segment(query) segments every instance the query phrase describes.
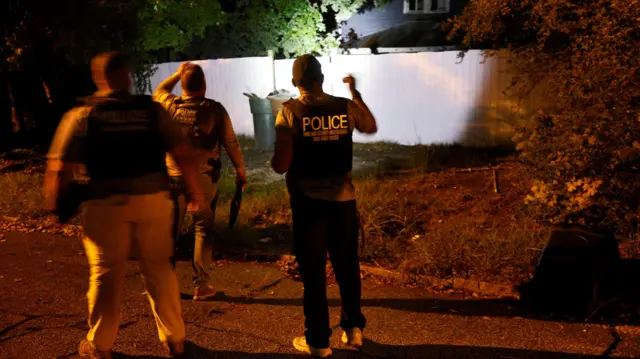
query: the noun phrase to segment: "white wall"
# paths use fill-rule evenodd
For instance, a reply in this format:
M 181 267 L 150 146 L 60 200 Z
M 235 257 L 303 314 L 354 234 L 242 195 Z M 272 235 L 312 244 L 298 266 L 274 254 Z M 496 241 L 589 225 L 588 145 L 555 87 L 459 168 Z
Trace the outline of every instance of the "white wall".
M 273 75 L 270 57 L 258 57 L 256 58 L 247 58 L 193 61 L 202 67 L 206 76 L 207 90 L 206 96 L 222 103 L 227 110 L 232 120 L 236 133 L 241 134 L 253 135 L 253 122 L 249 106 L 248 98 L 242 94 L 254 92 L 259 96 L 264 97 L 273 90 Z M 157 65 L 158 69 L 151 80 L 153 90 L 165 79 L 177 70 L 179 63 L 166 63 Z M 180 83 L 173 92 L 177 95 L 181 94 Z
M 377 119 L 379 131 L 375 136 L 356 135 L 355 140 L 359 142 L 384 140 L 408 144 L 461 143 L 465 144 L 490 146 L 505 142 L 511 135 L 510 129 L 501 124 L 502 118 L 514 115 L 514 99 L 509 99 L 502 93 L 509 81 L 509 76 L 502 71 L 503 66 L 493 59 L 483 64 L 480 51 L 470 51 L 462 62 L 458 64 L 457 51 L 377 55 L 340 55 L 320 58 L 325 76 L 325 92 L 338 96 L 349 97 L 348 87 L 341 81 L 344 76 L 351 73 L 356 77 L 359 91 Z M 208 87 L 207 96 L 221 102 L 230 114 L 237 133 L 253 135 L 252 119 L 247 99 L 242 92 L 253 92 L 264 98 L 274 87 L 274 77 L 271 59 L 264 57 L 199 61 L 206 74 Z M 275 88 L 297 92 L 291 83 L 291 68 L 294 60 L 275 60 Z M 175 63 L 158 64 L 158 70 L 152 79 L 153 88 L 175 71 L 179 64 Z

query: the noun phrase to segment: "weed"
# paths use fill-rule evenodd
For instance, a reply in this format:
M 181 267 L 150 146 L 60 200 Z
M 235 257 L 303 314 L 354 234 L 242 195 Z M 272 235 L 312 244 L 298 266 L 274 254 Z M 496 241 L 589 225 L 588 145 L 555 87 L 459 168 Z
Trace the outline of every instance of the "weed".
M 392 143 L 356 144 L 355 157 L 365 161 L 375 159 L 379 165 L 373 173 L 361 170 L 355 180 L 359 208 L 366 236 L 365 246 L 361 254 L 363 261 L 371 264 L 415 274 L 443 277 L 462 277 L 513 283 L 528 278 L 543 245 L 546 228 L 536 222 L 523 200 L 530 185 L 528 170 L 516 162 L 500 172 L 501 194 L 494 193 L 492 172 L 458 173 L 455 168 L 477 166 L 495 162 L 496 154 L 491 151 L 464 148 L 457 146 L 404 146 Z M 235 229 L 227 229 L 230 201 L 235 189 L 235 173 L 227 157 L 219 185 L 220 197 L 216 214 L 219 236 L 225 245 L 264 248 L 268 250 L 289 251 L 291 247 L 291 214 L 287 190 L 282 176 L 275 176 L 266 162 L 271 153 L 253 150 L 251 138 L 240 138 L 248 163 L 256 164 L 248 166 L 249 183 L 245 189 L 241 211 Z M 3 189 L 0 199 L 0 216 L 23 218 L 40 218 L 43 214 L 41 207 L 42 174 L 18 172 L 0 175 L 0 184 Z M 262 156 L 257 160 L 255 154 Z

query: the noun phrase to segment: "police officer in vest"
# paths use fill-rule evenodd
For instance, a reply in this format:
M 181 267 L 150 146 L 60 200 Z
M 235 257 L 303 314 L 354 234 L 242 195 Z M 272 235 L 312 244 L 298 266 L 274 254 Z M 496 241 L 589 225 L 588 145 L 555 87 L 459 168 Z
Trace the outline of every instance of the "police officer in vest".
M 300 97 L 285 103 L 276 120 L 276 141 L 272 167 L 279 175 L 286 172 L 287 185 L 290 196 L 293 219 L 294 250 L 304 285 L 305 337 L 294 338 L 293 345 L 297 350 L 320 357 L 330 356 L 329 340 L 331 333 L 326 290 L 325 256 L 328 252 L 339 285 L 342 302 L 341 326 L 344 331 L 341 341 L 352 347 L 362 347 L 362 334 L 366 321 L 361 311 L 361 284 L 358 253 L 359 220 L 356 207 L 355 189 L 352 183 L 352 135 L 354 130 L 368 134 L 377 133 L 376 121 L 355 87 L 355 78 L 347 77 L 353 100 L 332 96 L 323 92 L 324 78 L 319 61 L 310 54 L 296 58 L 293 67 L 293 83 L 300 91 Z
M 220 147 L 224 147 L 236 170 L 237 184 L 243 186 L 247 183 L 242 153 L 229 116 L 223 105 L 213 100 L 205 98 L 206 88 L 205 76 L 201 67 L 195 64 L 183 63 L 175 74 L 168 78 L 159 85 L 154 94 L 154 99 L 161 103 L 191 141 L 197 153 L 194 159 L 199 165 L 200 180 L 205 192 L 205 200 L 209 205 L 194 213 L 196 232 L 193 266 L 194 273 L 193 278 L 194 287 L 193 300 L 202 300 L 215 296 L 215 288 L 209 284 L 213 250 L 215 210 L 218 197 L 217 183 L 219 179 L 221 170 Z M 174 191 L 174 199 L 177 210 L 174 225 L 174 236 L 178 239 L 184 216 L 184 194 L 182 174 L 169 153 L 167 160 L 169 173 L 177 187 L 177 191 Z M 179 81 L 183 92 L 181 97 L 175 96 L 171 92 Z
M 187 179 L 193 200 L 191 204 L 195 208 L 204 206 L 204 197 L 198 180 L 195 166 L 190 164 L 191 146 L 163 108 L 152 100 L 150 96 L 134 96 L 128 91 L 132 84 L 129 61 L 123 55 L 116 53 L 103 53 L 91 60 L 92 76 L 99 91 L 84 100 L 82 105 L 65 114 L 58 127 L 50 149 L 44 186 L 46 202 L 49 208 L 55 208 L 58 193 L 63 193 L 73 180 L 73 172 L 83 173 L 89 176 L 88 197 L 83 209 L 84 245 L 90 268 L 90 287 L 88 293 L 89 331 L 79 348 L 80 357 L 111 358 L 110 351 L 117 334 L 119 323 L 119 306 L 124 293 L 125 269 L 128 258 L 135 256 L 138 260 L 161 340 L 175 357 L 183 352 L 185 328 L 181 312 L 179 285 L 170 261 L 173 252 L 171 226 L 173 211 L 164 154 L 170 152 Z

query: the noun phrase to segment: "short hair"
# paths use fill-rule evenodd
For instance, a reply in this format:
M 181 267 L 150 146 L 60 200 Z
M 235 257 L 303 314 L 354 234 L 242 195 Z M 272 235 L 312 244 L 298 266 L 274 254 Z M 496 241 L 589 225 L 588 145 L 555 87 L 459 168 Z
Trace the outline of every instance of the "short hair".
M 104 52 L 97 55 L 93 58 L 91 63 L 92 73 L 94 81 L 109 80 L 113 80 L 113 77 L 116 72 L 123 69 L 130 68 L 131 64 L 130 59 L 124 54 L 117 52 Z
M 322 67 L 317 58 L 310 54 L 306 54 L 295 58 L 292 70 L 293 80 L 298 87 L 308 88 L 323 79 Z
M 205 84 L 205 77 L 204 73 L 202 69 L 199 65 L 193 64 L 189 64 L 184 70 L 181 76 L 181 82 L 183 90 L 191 92 L 195 92 L 200 91 L 204 88 Z

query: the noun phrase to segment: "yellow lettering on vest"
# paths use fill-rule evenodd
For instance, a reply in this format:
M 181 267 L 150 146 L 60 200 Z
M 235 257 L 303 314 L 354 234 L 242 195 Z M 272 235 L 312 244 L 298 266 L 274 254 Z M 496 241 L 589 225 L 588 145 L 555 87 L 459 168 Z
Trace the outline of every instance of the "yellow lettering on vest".
M 322 129 L 325 130 L 329 130 L 330 128 L 329 118 L 326 118 L 326 122 L 325 120 L 325 116 L 322 116 Z
M 343 129 L 347 129 L 348 127 L 347 115 L 341 115 L 340 118 L 340 128 Z
M 311 124 L 312 128 L 314 131 L 318 131 L 322 126 L 322 120 L 318 117 L 314 117 L 312 120 Z
M 336 129 L 340 128 L 340 117 L 338 116 L 333 116 L 331 119 L 331 124 L 332 129 Z M 337 120 L 337 124 L 336 122 Z
M 311 119 L 308 117 L 303 117 L 303 131 L 305 131 L 307 130 L 307 126 L 311 124 Z

